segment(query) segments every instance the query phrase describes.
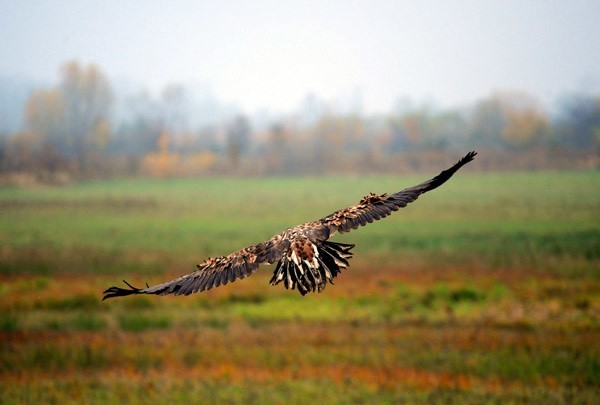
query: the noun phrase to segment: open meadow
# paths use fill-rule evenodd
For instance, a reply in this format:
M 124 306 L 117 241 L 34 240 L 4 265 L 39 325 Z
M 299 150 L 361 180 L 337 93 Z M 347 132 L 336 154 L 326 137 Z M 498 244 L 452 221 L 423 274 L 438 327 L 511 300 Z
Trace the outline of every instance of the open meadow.
M 0 188 L 0 403 L 128 402 L 133 403 L 237 402 L 248 403 L 319 403 L 486 402 L 600 403 L 600 172 L 475 173 L 466 168 L 445 184 L 390 217 L 345 235 L 336 235 L 332 240 L 356 244 L 350 266 L 321 294 L 301 295 L 267 283 L 275 266 L 262 266 L 252 277 L 189 297 L 130 297 L 100 302 L 102 290 L 125 279 L 135 285 L 155 284 L 189 272 L 207 256 L 219 256 L 264 240 L 287 227 L 318 218 L 356 202 L 368 192 L 393 192 L 432 177 L 428 174 L 401 176 L 151 180 L 113 180 L 56 187 Z

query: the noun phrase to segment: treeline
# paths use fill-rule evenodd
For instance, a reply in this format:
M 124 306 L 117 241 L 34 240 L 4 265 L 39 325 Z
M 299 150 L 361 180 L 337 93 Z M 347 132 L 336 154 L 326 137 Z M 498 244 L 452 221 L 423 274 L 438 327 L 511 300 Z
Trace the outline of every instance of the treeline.
M 520 93 L 497 93 L 466 108 L 442 110 L 427 106 L 415 106 L 405 102 L 387 114 L 366 116 L 355 110 L 337 111 L 315 97 L 308 97 L 294 114 L 267 120 L 241 115 L 231 108 L 194 108 L 185 86 L 169 85 L 157 98 L 144 93 L 122 100 L 117 97 L 111 83 L 98 67 L 72 61 L 61 67 L 59 81 L 54 87 L 33 91 L 23 106 L 22 130 L 0 136 L 0 171 L 4 176 L 26 173 L 42 181 L 57 181 L 83 177 L 140 176 L 264 175 L 318 174 L 336 172 L 377 173 L 429 169 L 430 162 L 439 168 L 439 160 L 455 158 L 458 152 L 474 149 L 487 151 L 489 158 L 479 167 L 490 169 L 508 168 L 597 167 L 600 142 L 600 96 L 584 94 L 566 95 L 554 113 L 550 115 L 533 97 Z

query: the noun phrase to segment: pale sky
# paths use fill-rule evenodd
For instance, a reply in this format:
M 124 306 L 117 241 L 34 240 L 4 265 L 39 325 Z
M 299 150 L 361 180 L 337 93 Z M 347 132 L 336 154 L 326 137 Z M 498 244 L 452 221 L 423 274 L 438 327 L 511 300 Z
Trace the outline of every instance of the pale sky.
M 549 104 L 562 94 L 575 91 L 600 92 L 600 1 L 529 1 L 523 0 L 431 1 L 226 1 L 38 0 L 0 0 L 0 75 L 29 78 L 50 83 L 57 82 L 59 66 L 71 59 L 97 64 L 112 80 L 129 80 L 156 92 L 169 83 L 198 84 L 208 87 L 222 102 L 235 103 L 248 113 L 263 109 L 285 112 L 296 108 L 309 92 L 329 102 L 358 93 L 362 99 L 364 112 L 389 111 L 400 96 L 417 101 L 434 101 L 443 106 L 455 106 L 473 102 L 497 91 L 524 91 Z

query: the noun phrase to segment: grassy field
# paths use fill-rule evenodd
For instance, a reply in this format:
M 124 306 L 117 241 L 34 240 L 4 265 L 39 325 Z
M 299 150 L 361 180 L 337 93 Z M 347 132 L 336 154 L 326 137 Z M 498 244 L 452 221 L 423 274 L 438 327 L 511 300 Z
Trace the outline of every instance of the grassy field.
M 311 401 L 331 403 L 466 402 L 511 402 L 600 403 L 600 176 L 599 172 L 474 173 L 467 170 L 386 220 L 333 239 L 357 244 L 351 264 L 324 293 L 301 297 L 297 292 L 267 285 L 274 267 L 263 266 L 253 277 L 191 297 L 136 297 L 100 302 L 102 290 L 125 279 L 136 285 L 157 283 L 188 272 L 206 256 L 222 255 L 265 239 L 287 227 L 318 218 L 358 201 L 367 192 L 391 192 L 423 180 L 428 176 L 177 180 L 124 180 L 32 189 L 0 188 L 0 403 L 89 402 L 173 403 L 182 402 L 305 403 Z

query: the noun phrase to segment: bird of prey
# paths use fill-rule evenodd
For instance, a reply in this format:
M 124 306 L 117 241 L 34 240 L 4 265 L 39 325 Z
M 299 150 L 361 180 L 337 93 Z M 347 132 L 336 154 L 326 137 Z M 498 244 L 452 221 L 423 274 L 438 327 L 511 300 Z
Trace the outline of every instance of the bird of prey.
M 296 289 L 302 295 L 312 292 L 321 292 L 325 289 L 327 282 L 333 284 L 333 280 L 341 271 L 349 266 L 349 260 L 353 255 L 350 251 L 355 245 L 335 242 L 329 240 L 336 232 L 344 233 L 385 217 L 414 201 L 422 194 L 438 187 L 444 183 L 463 166 L 474 159 L 476 152 L 470 152 L 453 166 L 427 181 L 392 194 L 370 194 L 362 198 L 358 204 L 339 210 L 321 219 L 289 228 L 261 243 L 247 247 L 223 257 L 212 257 L 199 264 L 194 272 L 164 283 L 144 288 L 136 288 L 124 281 L 129 288 L 111 287 L 104 291 L 103 299 L 139 294 L 169 295 L 186 295 L 211 289 L 248 276 L 255 272 L 261 263 L 270 264 L 277 263 L 270 284 L 276 285 L 282 282 L 286 289 Z

